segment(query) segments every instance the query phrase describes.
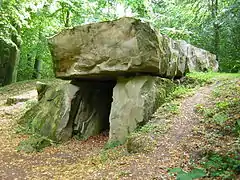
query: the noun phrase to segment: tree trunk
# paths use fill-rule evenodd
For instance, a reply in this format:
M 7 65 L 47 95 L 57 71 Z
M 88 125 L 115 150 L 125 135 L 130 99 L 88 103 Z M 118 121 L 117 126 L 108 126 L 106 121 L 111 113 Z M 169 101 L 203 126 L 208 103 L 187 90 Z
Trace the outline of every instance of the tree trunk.
M 218 22 L 217 23 L 218 17 L 217 19 L 218 11 L 218 0 L 211 0 L 211 8 L 213 21 L 214 35 L 213 46 L 214 44 L 214 49 L 216 56 L 217 61 L 219 61 L 219 55 L 220 39 L 220 26 Z
M 40 59 L 36 57 L 35 60 L 34 67 L 34 71 L 32 77 L 34 79 L 40 79 L 41 77 L 40 71 L 41 69 L 41 60 L 38 60 Z
M 65 27 L 69 27 L 70 25 L 70 10 L 68 9 L 66 13 L 65 26 Z

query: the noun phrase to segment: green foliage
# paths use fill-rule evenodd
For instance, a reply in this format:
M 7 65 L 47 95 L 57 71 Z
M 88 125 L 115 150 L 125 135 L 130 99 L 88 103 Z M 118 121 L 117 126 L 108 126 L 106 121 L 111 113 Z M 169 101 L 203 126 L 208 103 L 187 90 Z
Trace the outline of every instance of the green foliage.
M 27 139 L 19 143 L 18 148 L 17 146 L 17 151 L 23 151 L 27 153 L 38 152 L 39 152 L 46 147 L 47 147 L 53 144 L 53 141 L 45 137 L 38 135 L 34 134 L 32 135 Z
M 15 130 L 16 133 L 19 134 L 26 134 L 30 135 L 34 133 L 33 132 L 31 128 L 27 126 L 24 126 L 18 125 Z
M 229 0 L 231 1 L 219 0 L 217 6 L 218 10 L 213 17 L 214 4 L 208 3 L 211 1 L 186 1 L 166 0 L 156 1 L 146 0 L 142 1 L 136 0 L 128 0 L 108 1 L 102 0 L 96 1 L 60 0 L 56 1 L 48 0 L 2 0 L 0 11 L 0 36 L 10 40 L 16 44 L 21 50 L 20 62 L 18 68 L 18 81 L 32 79 L 35 72 L 34 65 L 36 60 L 40 60 L 41 64 L 40 74 L 42 78 L 54 77 L 51 57 L 47 44 L 47 38 L 65 28 L 81 24 L 110 20 L 125 16 L 135 16 L 150 22 L 163 33 L 175 39 L 182 39 L 187 41 L 192 44 L 218 54 L 220 61 L 220 69 L 223 71 L 238 72 L 240 65 L 240 45 L 239 41 L 240 27 L 239 23 L 240 17 L 240 1 Z M 216 27 L 218 27 L 217 31 L 221 34 L 218 45 L 218 49 L 216 49 Z
M 139 134 L 144 133 L 149 133 L 154 131 L 158 128 L 157 124 L 154 124 L 148 123 L 143 126 L 139 126 L 136 130 L 136 133 L 141 133 Z
M 175 101 L 174 101 L 167 103 L 163 104 L 162 109 L 162 111 L 163 109 L 165 113 L 170 113 L 172 115 L 178 114 L 179 112 L 179 104 L 180 106 L 179 102 Z
M 170 96 L 172 99 L 181 98 L 191 94 L 193 92 L 191 88 L 186 87 L 182 85 L 178 85 L 180 86 L 177 86 L 173 92 L 172 92 Z
M 186 76 L 190 78 L 193 78 L 195 80 L 199 83 L 203 83 L 203 85 L 207 83 L 207 84 L 210 83 L 214 82 L 218 80 L 227 80 L 231 79 L 238 78 L 240 77 L 240 74 L 238 73 L 224 73 L 210 72 L 204 73 L 206 72 L 193 72 L 186 75 Z
M 204 106 L 200 104 L 195 107 L 196 111 L 200 113 L 204 116 L 205 120 L 205 123 L 212 123 L 217 127 L 218 127 L 221 132 L 229 132 L 234 133 L 238 136 L 240 131 L 238 122 L 239 118 L 239 113 L 238 109 L 240 109 L 240 100 L 238 97 L 240 96 L 239 85 L 239 81 L 234 77 L 239 77 L 239 75 L 234 75 L 233 73 L 233 75 L 222 78 L 223 84 L 218 85 L 214 90 L 212 93 L 212 102 L 210 107 L 206 106 Z M 219 78 L 221 77 L 216 77 Z
M 154 25 L 159 28 L 161 33 L 166 34 L 174 39 L 183 39 L 198 47 L 208 50 L 218 55 L 220 63 L 220 70 L 230 72 L 238 72 L 240 67 L 239 54 L 239 50 L 240 46 L 238 42 L 239 38 L 239 27 L 240 11 L 240 1 L 230 0 L 231 1 L 219 0 L 217 4 L 216 1 L 208 1 L 204 0 L 188 1 L 162 0 L 160 1 L 151 1 L 150 3 L 151 9 L 150 18 Z M 217 37 L 216 32 L 222 35 Z
M 119 141 L 112 141 L 107 143 L 106 143 L 104 147 L 105 150 L 112 149 L 118 146 L 122 145 L 123 144 Z
M 174 175 L 175 175 L 176 173 L 177 177 L 176 176 L 177 180 L 189 180 L 196 179 L 206 176 L 206 174 L 204 170 L 202 169 L 196 169 L 198 168 L 191 170 L 193 171 L 187 172 L 180 168 L 174 168 L 169 170 L 169 174 Z
M 239 136 L 240 138 L 240 119 L 238 119 L 235 124 L 234 129 L 233 127 L 233 132 Z
M 235 179 L 235 175 L 240 163 L 239 157 L 236 155 L 232 157 L 228 155 L 221 155 L 217 153 L 210 153 L 204 158 L 202 163 L 204 167 L 208 172 L 210 177 L 220 177 L 223 179 Z
M 218 124 L 221 125 L 222 125 L 228 120 L 228 116 L 226 114 L 222 113 L 217 113 L 219 114 L 215 114 L 213 117 L 213 121 Z
M 194 72 L 187 74 L 187 77 L 192 78 L 196 81 L 201 85 L 202 85 L 206 84 L 211 83 L 213 82 L 213 78 L 214 78 L 219 75 L 220 75 L 219 73 L 211 72 L 206 73 L 204 72 Z
M 208 142 L 211 146 L 207 148 L 208 150 L 203 152 L 203 157 L 200 162 L 201 162 L 202 166 L 208 173 L 208 177 L 212 179 L 238 179 L 237 176 L 240 171 L 239 147 L 240 127 L 239 111 L 240 107 L 240 93 L 239 74 L 223 74 L 222 76 L 218 75 L 214 77 L 217 82 L 211 97 L 210 98 L 210 103 L 205 105 L 199 104 L 196 107 L 196 111 L 201 113 L 204 117 L 204 129 L 203 133 Z M 224 145 L 220 148 L 215 145 L 219 144 L 218 138 L 226 138 L 226 146 L 232 145 L 225 149 Z

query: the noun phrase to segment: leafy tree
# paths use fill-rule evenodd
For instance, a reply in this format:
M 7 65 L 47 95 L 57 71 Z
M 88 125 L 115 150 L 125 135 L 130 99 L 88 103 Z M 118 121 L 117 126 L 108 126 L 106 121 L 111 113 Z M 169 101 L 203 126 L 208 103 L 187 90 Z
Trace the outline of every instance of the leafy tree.
M 205 49 L 217 54 L 220 65 L 220 70 L 224 71 L 237 72 L 240 68 L 240 23 L 240 0 L 178 0 L 144 0 L 142 1 L 136 0 L 68 0 L 0 0 L 0 36 L 11 40 L 20 48 L 21 52 L 20 63 L 18 69 L 18 80 L 22 80 L 43 77 L 41 78 L 53 77 L 51 56 L 47 46 L 47 38 L 51 36 L 65 28 L 82 24 L 101 21 L 110 20 L 126 15 L 133 15 L 150 22 L 163 33 L 175 39 L 183 39 L 194 45 Z

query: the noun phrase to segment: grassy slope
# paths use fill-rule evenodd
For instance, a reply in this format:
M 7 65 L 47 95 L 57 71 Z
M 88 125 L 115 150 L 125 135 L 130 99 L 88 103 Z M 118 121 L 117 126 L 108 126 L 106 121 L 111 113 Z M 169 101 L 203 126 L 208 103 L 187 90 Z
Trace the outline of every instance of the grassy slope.
M 240 74 L 206 73 L 194 73 L 187 76 L 209 83 L 216 83 L 207 103 L 205 104 L 199 104 L 195 107 L 197 112 L 203 117 L 201 123 L 194 127 L 193 136 L 187 138 L 188 144 L 186 148 L 192 152 L 192 156 L 188 171 L 184 171 L 178 168 L 173 170 L 180 172 L 177 175 L 187 175 L 191 176 L 190 169 L 200 168 L 205 171 L 205 179 L 239 179 L 240 167 L 240 95 Z M 185 178 L 180 178 L 180 180 Z

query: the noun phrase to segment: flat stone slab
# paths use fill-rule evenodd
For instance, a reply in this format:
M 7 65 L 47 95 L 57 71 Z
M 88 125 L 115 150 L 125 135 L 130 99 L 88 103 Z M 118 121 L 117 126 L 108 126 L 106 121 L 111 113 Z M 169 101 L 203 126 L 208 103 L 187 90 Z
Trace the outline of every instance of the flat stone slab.
M 37 100 L 37 97 L 38 95 L 36 90 L 32 90 L 17 96 L 14 96 L 7 98 L 6 104 L 9 105 L 17 104 L 17 103 L 21 102 L 25 102 L 31 100 Z
M 147 23 L 145 23 L 138 19 L 125 17 L 117 20 L 78 26 L 71 29 L 66 29 L 49 39 L 49 45 L 53 60 L 56 77 L 66 79 L 80 78 L 95 79 L 116 79 L 120 76 L 149 75 L 172 78 L 177 76 L 179 77 L 183 76 L 188 71 L 200 71 L 205 70 L 204 68 L 216 70 L 217 66 L 216 58 L 213 54 L 208 56 L 209 52 L 192 46 L 183 41 L 178 42 L 160 34 Z M 209 63 L 210 61 L 215 63 Z

